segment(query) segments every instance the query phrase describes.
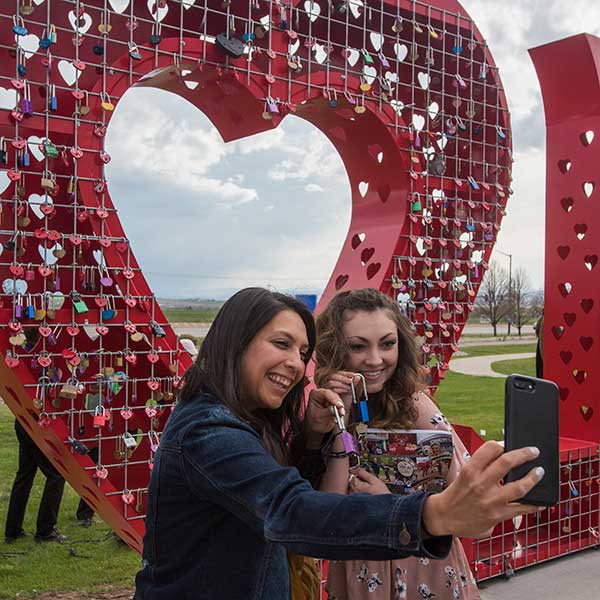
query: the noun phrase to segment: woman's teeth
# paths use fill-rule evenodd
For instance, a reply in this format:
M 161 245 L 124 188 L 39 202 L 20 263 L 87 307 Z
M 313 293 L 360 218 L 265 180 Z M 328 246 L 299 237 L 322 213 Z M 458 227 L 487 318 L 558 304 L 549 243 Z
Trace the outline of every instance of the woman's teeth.
M 291 380 L 285 377 L 279 375 L 273 374 L 268 374 L 267 377 L 272 383 L 279 387 L 283 390 L 287 390 L 293 382 Z

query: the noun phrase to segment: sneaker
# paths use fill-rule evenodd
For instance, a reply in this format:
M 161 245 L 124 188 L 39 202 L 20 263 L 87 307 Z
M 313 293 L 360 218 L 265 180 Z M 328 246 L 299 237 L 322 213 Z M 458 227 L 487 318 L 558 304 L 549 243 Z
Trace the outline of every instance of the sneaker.
M 92 518 L 84 518 L 78 520 L 78 525 L 82 527 L 87 528 L 91 527 L 92 523 Z
M 54 527 L 50 534 L 44 535 L 35 534 L 35 539 L 36 543 L 47 542 L 56 542 L 61 543 L 65 542 L 67 538 L 63 535 Z
M 7 544 L 11 544 L 13 543 L 19 539 L 27 536 L 27 533 L 23 530 L 22 530 L 15 536 L 5 536 L 5 543 Z

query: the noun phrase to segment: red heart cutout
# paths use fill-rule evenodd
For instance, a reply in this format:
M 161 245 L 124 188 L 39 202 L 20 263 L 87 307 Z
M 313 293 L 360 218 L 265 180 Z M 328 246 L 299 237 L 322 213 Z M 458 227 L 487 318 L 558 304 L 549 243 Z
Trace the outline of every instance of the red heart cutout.
M 381 263 L 371 263 L 367 268 L 367 279 L 371 279 L 376 276 L 376 275 L 379 271 L 381 268 Z
M 556 249 L 561 259 L 565 260 L 568 256 L 570 252 L 570 247 L 568 246 L 560 246 Z
M 572 359 L 573 355 L 572 352 L 568 351 L 561 351 L 560 353 L 560 357 L 564 364 L 568 364 Z
M 564 312 L 563 317 L 567 325 L 570 327 L 575 323 L 576 319 L 576 314 L 574 313 L 565 313 Z
M 596 255 L 586 255 L 584 258 L 584 263 L 587 269 L 591 271 L 596 265 L 598 261 L 598 256 Z
M 349 275 L 341 275 L 339 276 L 338 276 L 335 282 L 335 286 L 336 290 L 339 290 L 345 286 L 349 279 Z
M 563 387 L 559 388 L 559 394 L 561 401 L 566 401 L 569 395 L 570 391 L 568 388 L 561 388 Z
M 594 409 L 590 406 L 582 405 L 580 408 L 581 413 L 585 421 L 588 421 L 593 417 L 594 413 Z
M 556 340 L 560 339 L 564 332 L 564 327 L 562 326 L 556 326 L 552 327 L 552 332 Z
M 579 338 L 580 344 L 584 350 L 585 352 L 589 351 L 592 346 L 594 342 L 594 338 L 587 336 L 583 336 Z
M 372 248 L 366 248 L 362 251 L 361 256 L 361 262 L 365 264 L 371 259 L 376 249 Z
M 118 252 L 122 254 L 127 252 L 129 246 L 130 245 L 125 242 L 119 242 L 116 244 L 116 248 Z
M 594 304 L 594 300 L 592 299 L 582 299 L 580 303 L 583 311 L 587 314 L 592 310 Z
M 574 202 L 573 198 L 569 197 L 565 197 L 561 199 L 561 205 L 563 209 L 566 213 L 568 213 L 572 210 L 574 203 Z
M 572 371 L 572 374 L 575 380 L 578 384 L 582 384 L 585 381 L 587 377 L 587 372 L 584 370 L 580 370 L 576 369 Z

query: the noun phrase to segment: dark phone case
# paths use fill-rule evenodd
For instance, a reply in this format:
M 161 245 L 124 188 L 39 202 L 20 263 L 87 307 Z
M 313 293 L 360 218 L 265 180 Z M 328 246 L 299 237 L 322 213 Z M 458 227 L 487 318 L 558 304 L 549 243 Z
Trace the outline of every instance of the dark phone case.
M 559 501 L 559 474 L 560 470 L 559 457 L 558 414 L 558 389 L 555 383 L 546 380 L 513 374 L 507 377 L 505 385 L 505 447 L 506 451 L 534 445 L 540 449 L 540 456 L 536 459 L 512 470 L 505 479 L 507 483 L 522 478 L 534 467 L 541 466 L 545 469 L 545 476 L 526 496 L 518 501 L 522 503 L 544 506 L 552 506 Z M 517 380 L 531 382 L 534 386 L 533 390 L 520 389 L 514 386 Z

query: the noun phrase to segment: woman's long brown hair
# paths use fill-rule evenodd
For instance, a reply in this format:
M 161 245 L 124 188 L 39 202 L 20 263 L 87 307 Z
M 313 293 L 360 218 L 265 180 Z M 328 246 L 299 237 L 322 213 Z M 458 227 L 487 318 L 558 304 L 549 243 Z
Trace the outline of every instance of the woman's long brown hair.
M 340 293 L 335 296 L 317 319 L 316 369 L 315 378 L 317 385 L 321 386 L 336 372 L 345 369 L 350 349 L 343 331 L 343 327 L 351 312 L 362 311 L 370 313 L 380 310 L 384 310 L 396 325 L 398 340 L 398 362 L 394 374 L 385 384 L 382 392 L 369 397 L 370 425 L 374 427 L 387 428 L 409 428 L 415 424 L 418 416 L 414 403 L 416 393 L 422 390 L 422 386 L 417 347 L 411 323 L 401 312 L 396 303 L 386 295 L 374 289 L 359 289 Z

